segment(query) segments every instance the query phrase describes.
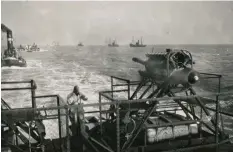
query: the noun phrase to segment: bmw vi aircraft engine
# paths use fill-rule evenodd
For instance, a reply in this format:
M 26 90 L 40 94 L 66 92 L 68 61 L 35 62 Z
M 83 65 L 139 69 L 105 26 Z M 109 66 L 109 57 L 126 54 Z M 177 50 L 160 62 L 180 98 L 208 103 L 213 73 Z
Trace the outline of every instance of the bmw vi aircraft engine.
M 132 60 L 145 66 L 145 71 L 139 71 L 139 74 L 144 78 L 148 78 L 153 80 L 157 82 L 163 82 L 160 87 L 166 88 L 179 85 L 187 86 L 188 85 L 192 85 L 199 81 L 199 76 L 198 72 L 192 69 L 192 65 L 195 63 L 192 61 L 192 57 L 191 55 L 188 51 L 184 50 L 175 50 L 167 49 L 166 53 L 147 54 L 148 60 L 144 61 L 138 58 L 133 58 Z

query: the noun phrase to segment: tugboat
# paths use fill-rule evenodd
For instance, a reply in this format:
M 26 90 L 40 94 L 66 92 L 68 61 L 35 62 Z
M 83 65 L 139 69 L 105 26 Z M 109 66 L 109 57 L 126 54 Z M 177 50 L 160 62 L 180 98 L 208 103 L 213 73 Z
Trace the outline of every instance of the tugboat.
M 26 67 L 27 65 L 26 61 L 22 58 L 14 47 L 13 44 L 12 31 L 7 27 L 3 24 L 1 24 L 1 28 L 2 32 L 6 32 L 7 34 L 7 48 L 4 52 L 1 58 L 1 67 L 5 66 L 9 66 L 9 67 L 13 66 Z
M 134 37 L 131 44 L 130 42 L 130 47 L 145 47 L 147 46 L 143 44 L 142 39 L 141 37 L 141 45 L 139 41 L 139 39 L 134 45 Z
M 111 42 L 111 38 L 108 45 L 110 47 L 119 47 L 119 45 L 117 43 L 116 39 Z

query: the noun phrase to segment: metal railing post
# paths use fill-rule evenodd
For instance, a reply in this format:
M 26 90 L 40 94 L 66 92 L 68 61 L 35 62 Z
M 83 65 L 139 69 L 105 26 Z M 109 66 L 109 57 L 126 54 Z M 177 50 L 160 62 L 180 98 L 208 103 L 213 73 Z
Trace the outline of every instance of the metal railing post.
M 62 147 L 61 138 L 61 118 L 60 109 L 58 109 L 58 121 L 59 133 L 60 147 L 60 151 L 62 151 Z M 58 94 L 56 98 L 57 98 L 57 105 L 59 108 L 60 104 L 60 100 Z
M 116 136 L 117 140 L 116 138 L 117 142 L 116 144 L 118 145 L 116 146 L 117 152 L 118 152 L 122 151 L 120 149 L 120 116 L 119 109 L 119 105 L 117 102 L 116 107 Z
M 36 99 L 35 98 L 36 94 L 35 93 L 36 85 L 34 81 L 35 80 L 32 80 L 30 81 L 31 85 L 31 94 L 32 104 L 32 108 L 36 108 Z
M 67 140 L 66 144 L 67 144 L 66 148 L 67 146 L 67 152 L 70 152 L 70 143 L 69 130 L 69 112 L 67 104 L 65 107 L 66 115 L 66 131 L 67 137 L 66 137 L 67 139 L 66 142 Z
M 113 77 L 111 75 L 111 95 L 113 99 Z
M 128 91 L 128 99 L 130 99 L 130 81 L 127 81 Z
M 218 149 L 219 145 L 218 147 L 219 139 L 219 105 L 218 94 L 216 97 L 216 122 L 215 127 L 216 133 L 215 131 L 216 136 L 215 134 L 216 148 L 216 152 L 218 152 Z
M 100 119 L 100 132 L 102 136 L 102 109 L 101 102 L 102 104 L 101 99 L 101 93 L 99 93 L 99 105 Z

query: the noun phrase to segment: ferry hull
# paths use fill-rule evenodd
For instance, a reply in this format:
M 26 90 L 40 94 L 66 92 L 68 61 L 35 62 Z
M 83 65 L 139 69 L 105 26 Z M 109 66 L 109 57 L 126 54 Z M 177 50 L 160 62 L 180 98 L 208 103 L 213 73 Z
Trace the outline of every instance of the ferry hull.
M 39 52 L 40 51 L 39 47 L 38 49 L 30 49 L 26 51 L 28 52 Z
M 146 45 L 138 45 L 130 44 L 130 47 L 146 47 Z
M 119 47 L 119 45 L 107 45 L 110 47 Z
M 26 61 L 18 60 L 2 60 L 1 67 L 9 67 L 13 66 L 26 67 L 27 65 Z

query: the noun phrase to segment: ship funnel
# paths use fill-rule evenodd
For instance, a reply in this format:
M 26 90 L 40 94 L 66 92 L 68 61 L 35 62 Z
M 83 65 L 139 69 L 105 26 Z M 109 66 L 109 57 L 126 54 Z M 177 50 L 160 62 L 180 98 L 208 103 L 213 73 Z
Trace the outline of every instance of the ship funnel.
M 146 64 L 146 62 L 138 58 L 134 58 L 136 57 L 132 58 L 133 61 L 141 64 L 144 65 Z
M 7 44 L 8 50 L 13 48 L 13 36 L 11 35 L 13 35 L 11 30 L 6 26 L 3 24 L 1 24 L 1 30 L 2 32 L 6 32 L 7 34 Z
M 169 84 L 177 85 L 180 84 L 187 84 L 192 85 L 198 82 L 200 78 L 199 77 L 199 73 L 196 71 L 190 68 L 183 68 L 185 69 L 181 69 L 173 71 L 168 79 Z

